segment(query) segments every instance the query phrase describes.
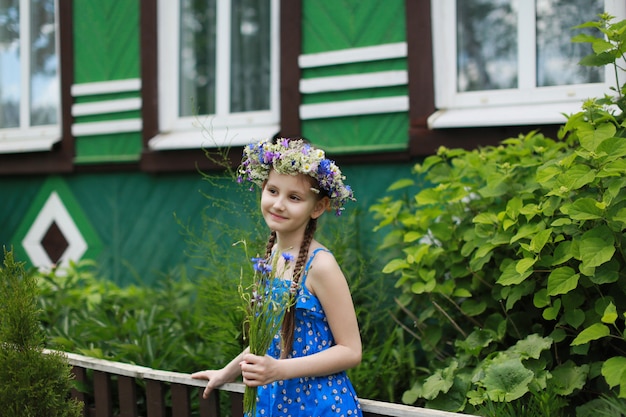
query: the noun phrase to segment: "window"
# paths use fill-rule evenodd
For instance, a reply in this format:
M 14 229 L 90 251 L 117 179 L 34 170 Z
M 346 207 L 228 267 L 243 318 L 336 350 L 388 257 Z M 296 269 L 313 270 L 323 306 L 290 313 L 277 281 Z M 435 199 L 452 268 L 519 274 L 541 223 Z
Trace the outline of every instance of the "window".
M 55 0 L 0 0 L 0 153 L 31 151 L 50 150 L 53 144 L 60 140 L 59 114 L 60 110 L 60 102 L 56 16 Z
M 577 61 L 591 52 L 590 44 L 572 43 L 571 37 L 583 31 L 572 27 L 597 18 L 598 14 L 606 11 L 619 18 L 624 16 L 624 1 L 590 0 L 432 0 L 434 62 L 435 66 L 435 105 L 439 110 L 428 119 L 432 128 L 473 126 L 541 124 L 560 123 L 566 121 L 562 114 L 579 111 L 582 100 L 603 95 L 614 78 L 610 69 L 580 66 Z
M 253 140 L 273 136 L 279 130 L 278 57 L 278 0 L 158 0 L 159 46 L 159 121 L 161 133 L 148 143 L 152 150 L 192 148 L 245 144 Z

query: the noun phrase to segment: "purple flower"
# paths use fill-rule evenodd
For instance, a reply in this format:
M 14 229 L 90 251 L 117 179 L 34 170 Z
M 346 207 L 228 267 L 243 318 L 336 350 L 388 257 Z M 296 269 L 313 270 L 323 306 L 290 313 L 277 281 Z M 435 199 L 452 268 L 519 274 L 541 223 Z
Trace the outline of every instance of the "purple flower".
M 286 263 L 287 262 L 292 262 L 294 260 L 294 256 L 286 252 L 285 252 L 281 254 L 283 255 L 282 256 Z
M 252 258 L 253 266 L 254 270 L 263 274 L 267 274 L 271 273 L 272 269 L 272 266 L 268 263 L 266 259 L 262 258 Z

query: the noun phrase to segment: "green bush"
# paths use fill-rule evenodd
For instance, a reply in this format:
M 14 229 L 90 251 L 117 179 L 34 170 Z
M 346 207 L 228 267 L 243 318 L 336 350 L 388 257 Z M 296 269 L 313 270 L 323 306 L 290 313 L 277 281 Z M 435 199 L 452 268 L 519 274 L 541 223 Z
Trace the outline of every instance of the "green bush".
M 419 182 L 423 190 L 407 199 L 383 198 L 372 210 L 386 234 L 383 247 L 397 256 L 385 266 L 384 273 L 396 274 L 403 293 L 398 302 L 405 312 L 404 325 L 420 342 L 426 356 L 425 369 L 403 396 L 403 402 L 453 411 L 489 412 L 494 403 L 541 403 L 542 415 L 559 415 L 614 388 L 620 397 L 626 398 L 626 346 L 624 342 L 626 247 L 626 142 L 624 138 L 624 87 L 617 84 L 614 95 L 586 101 L 580 113 L 570 115 L 555 141 L 536 132 L 504 140 L 501 145 L 469 151 L 443 148 L 415 167 L 415 179 L 400 180 L 390 188 L 399 189 Z M 599 21 L 580 25 L 598 29 L 601 36 L 579 35 L 572 40 L 592 43 L 594 53 L 580 62 L 585 65 L 611 65 L 617 68 L 625 53 L 626 22 L 611 23 L 612 17 L 603 14 Z
M 68 398 L 72 387 L 72 378 L 67 358 L 60 353 L 54 352 L 48 354 L 43 352 L 44 338 L 39 323 L 39 311 L 37 307 L 37 287 L 35 277 L 25 272 L 22 264 L 14 260 L 13 253 L 4 250 L 4 268 L 0 268 L 0 382 L 0 414 L 7 417 L 61 417 L 80 416 L 82 404 Z

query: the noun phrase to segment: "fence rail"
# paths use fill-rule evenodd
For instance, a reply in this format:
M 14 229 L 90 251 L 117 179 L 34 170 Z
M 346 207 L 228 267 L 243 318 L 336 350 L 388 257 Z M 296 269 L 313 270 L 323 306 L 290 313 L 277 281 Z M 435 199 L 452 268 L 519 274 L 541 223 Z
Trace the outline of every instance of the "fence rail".
M 209 399 L 201 399 L 201 393 L 207 381 L 192 379 L 189 374 L 159 370 L 117 362 L 99 359 L 72 353 L 65 353 L 78 384 L 87 389 L 73 390 L 71 395 L 84 403 L 83 417 L 136 417 L 143 416 L 144 412 L 140 413 L 140 407 L 145 413 L 145 417 L 190 417 L 195 406 L 194 415 L 201 417 L 217 417 L 225 415 L 243 416 L 242 399 L 245 385 L 238 383 L 228 383 L 213 392 Z M 360 399 L 364 417 L 477 417 L 472 416 L 366 399 Z M 230 414 L 223 409 L 225 402 L 230 408 Z M 138 388 L 140 384 L 145 388 L 145 392 Z

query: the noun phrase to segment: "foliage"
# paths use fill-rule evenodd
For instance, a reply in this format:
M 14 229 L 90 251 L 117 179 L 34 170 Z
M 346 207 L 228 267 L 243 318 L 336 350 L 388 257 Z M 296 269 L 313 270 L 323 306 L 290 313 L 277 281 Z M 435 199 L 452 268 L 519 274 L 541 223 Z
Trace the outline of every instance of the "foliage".
M 0 382 L 0 408 L 3 416 L 30 417 L 48 416 L 53 417 L 80 416 L 81 404 L 68 398 L 72 385 L 72 378 L 66 357 L 58 352 L 44 353 L 43 348 L 44 337 L 39 324 L 39 311 L 37 307 L 37 287 L 35 278 L 24 271 L 23 264 L 16 261 L 12 253 L 4 250 L 4 268 L 0 268 Z
M 626 397 L 626 364 L 624 334 L 626 304 L 624 238 L 626 223 L 626 143 L 624 139 L 624 87 L 617 85 L 615 95 L 586 101 L 581 112 L 569 116 L 556 141 L 536 132 L 504 140 L 500 145 L 470 151 L 443 148 L 414 167 L 416 178 L 400 180 L 390 188 L 399 189 L 419 182 L 423 189 L 411 199 L 383 198 L 372 210 L 386 234 L 382 247 L 397 255 L 382 271 L 399 277 L 396 284 L 402 291 L 399 303 L 405 311 L 404 324 L 421 343 L 428 367 L 405 393 L 402 401 L 453 411 L 471 410 L 472 406 L 500 402 L 508 403 L 547 392 L 569 399 L 572 407 L 616 386 L 620 398 Z M 611 23 L 612 17 L 603 14 L 599 20 L 581 26 L 599 29 L 600 37 L 582 35 L 573 41 L 592 43 L 594 53 L 580 62 L 585 65 L 614 65 L 617 70 L 626 49 L 626 22 Z
M 43 323 L 51 345 L 58 349 L 83 354 L 88 356 L 125 362 L 158 369 L 164 369 L 181 372 L 192 372 L 200 367 L 215 366 L 239 352 L 240 320 L 235 313 L 237 302 L 233 297 L 236 292 L 236 282 L 220 281 L 207 277 L 198 282 L 193 282 L 186 277 L 183 270 L 163 276 L 156 286 L 134 285 L 119 287 L 110 281 L 93 275 L 95 268 L 92 261 L 82 261 L 63 270 L 55 270 L 40 276 L 41 297 L 39 301 L 44 313 Z

